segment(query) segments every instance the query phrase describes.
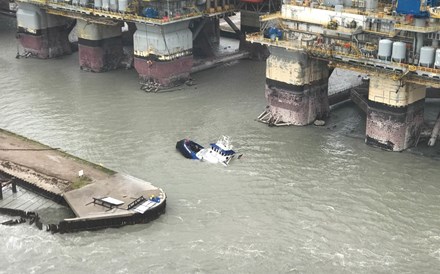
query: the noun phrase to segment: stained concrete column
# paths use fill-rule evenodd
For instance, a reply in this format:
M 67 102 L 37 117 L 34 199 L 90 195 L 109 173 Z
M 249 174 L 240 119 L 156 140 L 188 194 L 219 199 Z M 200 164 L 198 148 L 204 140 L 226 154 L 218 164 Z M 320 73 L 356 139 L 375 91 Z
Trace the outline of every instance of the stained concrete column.
M 309 58 L 305 53 L 287 51 L 286 49 L 275 47 L 269 47 L 271 54 L 266 62 L 266 90 L 265 94 L 269 105 L 269 111 L 272 117 L 280 123 L 286 123 L 296 125 L 306 125 L 311 123 L 317 119 L 322 119 L 327 116 L 329 111 L 328 94 L 328 87 L 329 69 L 326 62 Z
M 116 69 L 119 67 L 123 56 L 122 32 L 121 25 L 104 25 L 91 23 L 78 19 L 77 24 L 79 61 L 80 67 L 83 70 L 95 72 L 103 72 Z
M 189 29 L 189 22 L 185 21 L 164 25 L 149 25 L 137 23 L 137 29 L 134 35 L 134 66 L 140 77 L 141 84 L 147 84 L 151 82 L 157 83 L 163 88 L 173 87 L 183 83 L 189 78 L 191 69 L 193 64 L 192 45 L 192 33 Z
M 409 83 L 402 85 L 401 81 L 392 79 L 386 75 L 370 76 L 370 83 L 368 99 L 368 106 L 366 129 L 366 143 L 370 145 L 393 151 L 401 151 L 413 146 L 416 142 L 421 130 L 421 127 L 424 121 L 424 104 L 426 93 L 426 87 L 419 85 Z
M 68 26 L 73 20 L 59 16 L 48 14 L 37 6 L 30 4 L 20 2 L 16 13 L 18 30 L 17 31 L 17 38 L 19 42 L 24 49 L 25 53 L 41 59 L 53 58 L 67 54 L 71 54 L 72 50 L 68 38 L 69 30 Z

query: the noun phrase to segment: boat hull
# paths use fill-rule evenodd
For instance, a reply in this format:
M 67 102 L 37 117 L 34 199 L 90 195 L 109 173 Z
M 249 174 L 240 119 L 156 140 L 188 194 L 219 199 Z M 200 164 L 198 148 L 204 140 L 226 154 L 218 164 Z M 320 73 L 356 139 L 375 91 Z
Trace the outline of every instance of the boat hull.
M 194 159 L 201 160 L 197 157 L 196 153 L 203 149 L 203 146 L 200 145 L 192 141 L 186 139 L 182 139 L 184 140 L 181 140 L 176 143 L 176 149 L 186 158 L 190 159 Z

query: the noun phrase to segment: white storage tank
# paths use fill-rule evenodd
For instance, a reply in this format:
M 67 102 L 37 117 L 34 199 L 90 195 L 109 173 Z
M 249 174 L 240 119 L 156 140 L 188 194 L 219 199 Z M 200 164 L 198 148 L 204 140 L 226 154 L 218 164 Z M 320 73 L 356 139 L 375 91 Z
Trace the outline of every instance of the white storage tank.
M 335 5 L 335 12 L 342 12 L 344 7 L 342 6 L 344 5 Z
M 81 6 L 86 6 L 88 4 L 88 0 L 80 0 L 79 2 Z
M 387 39 L 383 39 L 379 41 L 378 54 L 378 58 L 382 60 L 389 60 L 391 57 L 392 50 L 392 46 L 393 42 L 391 40 Z
M 118 9 L 118 1 L 116 0 L 110 0 L 109 2 L 110 6 L 110 10 L 113 11 L 117 11 Z
M 102 0 L 94 0 L 94 7 L 98 9 L 101 9 L 102 7 Z
M 437 49 L 435 53 L 435 65 L 434 63 L 435 68 L 440 68 L 440 49 Z
M 432 67 L 434 62 L 435 54 L 435 49 L 432 47 L 422 47 L 420 51 L 420 55 L 419 64 L 421 66 L 428 67 Z
M 365 0 L 365 9 L 368 11 L 372 11 L 377 10 L 378 4 L 378 0 Z
M 406 58 L 406 44 L 403 42 L 395 42 L 393 43 L 392 52 L 392 61 L 399 62 L 404 62 Z
M 110 4 L 110 0 L 102 0 L 102 9 L 107 10 L 109 10 Z
M 118 8 L 120 12 L 126 12 L 128 5 L 128 0 L 118 0 Z
M 79 4 L 79 0 L 72 0 L 72 5 L 78 5 Z

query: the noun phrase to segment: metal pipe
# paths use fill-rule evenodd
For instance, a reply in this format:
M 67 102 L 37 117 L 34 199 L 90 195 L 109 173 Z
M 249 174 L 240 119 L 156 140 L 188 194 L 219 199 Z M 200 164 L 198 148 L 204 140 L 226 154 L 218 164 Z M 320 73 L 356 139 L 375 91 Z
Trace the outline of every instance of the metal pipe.
M 439 134 L 440 128 L 440 114 L 439 112 L 436 123 L 432 131 L 432 133 L 429 141 L 428 142 L 428 146 L 432 146 L 431 147 L 435 145 L 437 138 Z
M 225 63 L 237 60 L 244 59 L 249 57 L 249 52 L 241 52 L 237 53 L 226 56 L 212 60 L 207 61 L 202 64 L 193 66 L 191 70 L 191 73 L 199 72 L 200 71 L 215 67 L 216 66 Z

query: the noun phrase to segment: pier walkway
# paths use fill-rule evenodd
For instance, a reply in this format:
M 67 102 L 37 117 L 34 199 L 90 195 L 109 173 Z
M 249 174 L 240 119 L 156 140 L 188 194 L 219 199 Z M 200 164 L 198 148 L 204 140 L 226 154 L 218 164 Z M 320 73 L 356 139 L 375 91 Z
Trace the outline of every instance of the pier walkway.
M 20 187 L 37 193 L 62 205 L 68 206 L 76 214 L 74 218 L 65 219 L 57 225 L 52 226 L 55 231 L 65 232 L 121 226 L 126 224 L 143 223 L 151 220 L 164 213 L 166 204 L 166 195 L 163 190 L 154 186 L 150 183 L 125 174 L 121 174 L 78 158 L 63 152 L 56 148 L 52 148 L 6 131 L 0 129 L 0 174 L 4 181 L 11 180 Z M 24 211 L 33 211 L 42 206 L 43 201 L 26 192 L 8 194 L 8 189 L 0 203 L 0 207 Z M 21 196 L 28 195 L 28 201 Z M 20 201 L 16 200 L 21 197 Z

